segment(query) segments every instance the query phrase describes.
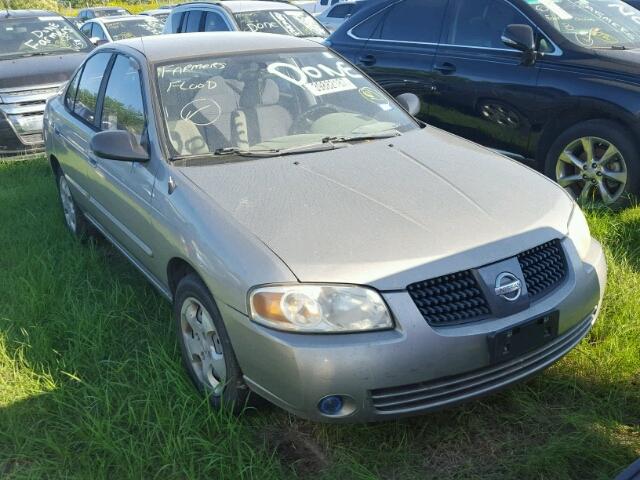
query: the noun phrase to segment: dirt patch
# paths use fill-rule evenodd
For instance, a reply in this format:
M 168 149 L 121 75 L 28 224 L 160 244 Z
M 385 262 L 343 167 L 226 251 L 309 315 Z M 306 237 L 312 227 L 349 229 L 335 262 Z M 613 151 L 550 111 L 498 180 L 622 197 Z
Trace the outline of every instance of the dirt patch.
M 329 463 L 327 456 L 324 450 L 311 434 L 304 432 L 301 426 L 297 424 L 286 426 L 269 428 L 264 433 L 264 439 L 269 450 L 274 451 L 283 465 L 293 470 L 299 478 L 307 479 L 310 478 L 316 478 L 318 473 L 328 467 Z

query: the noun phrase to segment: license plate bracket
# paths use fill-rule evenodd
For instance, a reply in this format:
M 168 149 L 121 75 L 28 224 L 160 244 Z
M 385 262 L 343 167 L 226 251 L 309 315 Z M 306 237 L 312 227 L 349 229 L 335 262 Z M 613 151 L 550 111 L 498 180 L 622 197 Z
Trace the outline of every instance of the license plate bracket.
M 488 340 L 490 356 L 491 364 L 504 362 L 512 359 L 543 346 L 558 337 L 559 316 L 557 312 L 553 312 L 524 322 L 493 333 L 488 336 Z

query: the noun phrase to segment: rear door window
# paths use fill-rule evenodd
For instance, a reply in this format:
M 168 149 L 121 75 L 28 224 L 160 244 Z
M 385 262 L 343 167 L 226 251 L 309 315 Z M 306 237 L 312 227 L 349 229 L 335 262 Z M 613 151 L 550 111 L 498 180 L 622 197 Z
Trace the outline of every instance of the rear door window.
M 83 24 L 81 28 L 81 32 L 86 36 L 90 38 L 92 36 L 91 32 L 92 28 L 92 24 Z
M 429 43 L 438 43 L 441 33 L 447 0 L 404 0 L 386 9 L 382 14 L 384 18 L 380 28 L 377 32 L 379 39 L 393 41 Z
M 92 36 L 97 38 L 100 40 L 107 40 L 107 38 L 103 28 L 98 24 L 97 23 L 93 23 L 92 34 Z
M 95 124 L 95 116 L 98 96 L 106 68 L 111 57 L 111 53 L 106 52 L 97 54 L 88 59 L 84 67 L 79 83 L 73 110 L 75 114 L 89 124 Z

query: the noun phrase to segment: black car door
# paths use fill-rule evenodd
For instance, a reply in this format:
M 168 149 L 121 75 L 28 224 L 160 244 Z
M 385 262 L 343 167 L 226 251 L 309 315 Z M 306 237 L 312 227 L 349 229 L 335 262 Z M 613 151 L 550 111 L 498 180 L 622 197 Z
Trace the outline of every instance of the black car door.
M 522 65 L 522 53 L 504 45 L 501 40 L 505 27 L 510 24 L 527 24 L 536 30 L 532 23 L 523 13 L 507 0 L 451 0 L 448 7 L 441 40 L 434 67 L 436 72 L 433 92 L 430 101 L 428 122 L 437 126 L 487 146 L 513 154 L 526 156 L 531 127 L 530 120 L 536 107 L 536 86 L 539 69 L 535 66 Z
M 416 94 L 421 99 L 422 109 L 418 117 L 426 118 L 429 97 L 433 84 L 433 67 L 444 16 L 448 0 L 402 0 L 389 5 L 354 28 L 351 35 L 361 40 L 366 39 L 363 47 L 356 56 L 355 62 L 393 96 L 408 92 Z

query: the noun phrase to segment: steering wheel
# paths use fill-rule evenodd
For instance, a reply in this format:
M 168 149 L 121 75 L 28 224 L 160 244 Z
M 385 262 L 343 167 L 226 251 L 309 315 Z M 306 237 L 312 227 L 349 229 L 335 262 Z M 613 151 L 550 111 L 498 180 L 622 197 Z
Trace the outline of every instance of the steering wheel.
M 326 115 L 340 112 L 337 108 L 331 105 L 316 105 L 302 113 L 295 118 L 292 128 L 292 134 L 309 133 L 309 130 L 315 121 Z

